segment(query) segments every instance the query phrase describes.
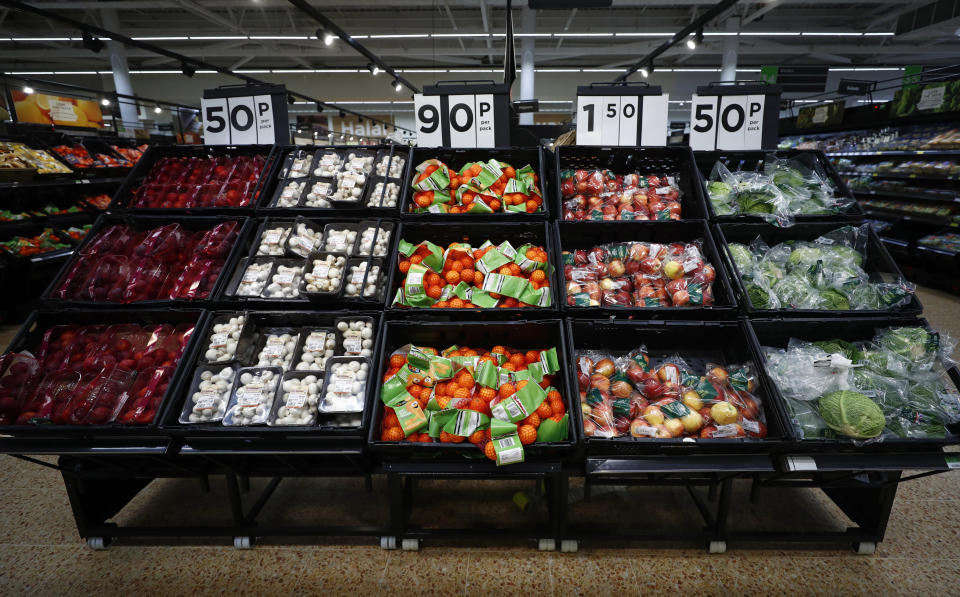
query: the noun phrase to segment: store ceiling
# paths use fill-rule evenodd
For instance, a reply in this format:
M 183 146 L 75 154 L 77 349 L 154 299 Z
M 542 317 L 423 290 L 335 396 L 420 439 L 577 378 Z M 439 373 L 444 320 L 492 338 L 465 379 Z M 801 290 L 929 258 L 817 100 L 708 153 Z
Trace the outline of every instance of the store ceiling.
M 158 38 L 153 43 L 223 66 L 251 71 L 267 69 L 363 69 L 368 61 L 340 41 L 328 47 L 314 37 L 317 25 L 284 0 L 161 0 L 61 1 L 47 0 L 30 3 L 73 18 L 103 26 L 105 10 L 116 10 L 121 32 L 135 38 Z M 742 20 L 738 38 L 739 65 L 794 64 L 865 65 L 948 64 L 960 57 L 960 42 L 956 26 L 930 28 L 929 34 L 892 35 L 897 16 L 927 2 L 832 0 L 741 2 L 732 12 Z M 397 69 L 494 69 L 502 65 L 505 21 L 504 0 L 352 0 L 348 2 L 313 2 L 330 18 Z M 712 5 L 694 0 L 614 0 L 612 8 L 537 11 L 535 31 L 525 31 L 520 10 L 514 9 L 516 32 L 535 34 L 535 60 L 538 67 L 616 69 L 633 62 Z M 0 69 L 7 71 L 101 71 L 110 69 L 108 52 L 94 53 L 81 47 L 80 32 L 24 12 L 0 8 L 0 48 Z M 682 46 L 670 50 L 657 63 L 665 67 L 718 67 L 725 38 L 723 21 L 706 28 L 704 43 L 693 52 Z M 175 62 L 138 49 L 127 48 L 130 67 L 134 71 L 178 68 Z M 303 39 L 268 39 L 285 36 Z

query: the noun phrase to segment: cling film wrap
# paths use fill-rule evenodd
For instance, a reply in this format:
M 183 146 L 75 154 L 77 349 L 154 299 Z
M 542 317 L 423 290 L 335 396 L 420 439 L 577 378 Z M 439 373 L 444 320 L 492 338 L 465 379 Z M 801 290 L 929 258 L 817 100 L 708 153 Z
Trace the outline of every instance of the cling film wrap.
M 512 371 L 499 365 L 507 362 L 504 353 L 485 353 L 497 359 L 499 364 L 477 354 L 462 356 L 456 353 L 469 350 L 452 346 L 438 353 L 431 348 L 407 345 L 395 351 L 389 358 L 402 357 L 403 365 L 397 368 L 397 362 L 381 388 L 381 400 L 387 409 L 395 413 L 404 439 L 420 432 L 410 441 L 424 441 L 424 437 L 460 443 L 469 437 L 481 448 L 489 439 L 498 466 L 525 460 L 523 442 L 553 442 L 566 440 L 568 433 L 568 414 L 531 423 L 527 421 L 546 400 L 553 387 L 541 388 L 540 382 L 559 372 L 559 361 L 556 348 L 538 351 L 538 360 L 526 363 L 524 370 Z M 440 395 L 439 386 L 467 373 L 474 389 L 462 398 L 458 388 L 456 397 Z M 494 398 L 485 400 L 483 408 L 475 406 L 481 391 L 499 390 L 507 383 L 514 384 L 508 396 L 494 394 Z M 536 438 L 532 437 L 528 424 L 536 427 Z M 406 382 L 401 378 L 400 371 L 406 371 Z M 417 385 L 421 386 L 414 396 L 411 392 Z M 486 436 L 477 433 L 488 431 Z

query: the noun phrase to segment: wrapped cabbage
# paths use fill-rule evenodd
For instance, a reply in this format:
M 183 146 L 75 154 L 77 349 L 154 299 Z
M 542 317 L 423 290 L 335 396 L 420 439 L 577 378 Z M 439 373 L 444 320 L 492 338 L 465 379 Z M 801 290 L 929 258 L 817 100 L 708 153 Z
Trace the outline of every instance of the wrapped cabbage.
M 885 426 L 885 418 L 882 410 L 876 403 L 867 396 L 858 392 L 847 390 L 841 390 L 824 395 L 819 401 L 819 411 L 822 418 L 829 427 L 838 433 L 856 439 L 867 439 L 875 437 L 881 434 Z
M 735 265 L 741 274 L 745 275 L 751 271 L 754 261 L 753 255 L 745 245 L 738 243 L 730 243 L 728 246 L 729 251 Z

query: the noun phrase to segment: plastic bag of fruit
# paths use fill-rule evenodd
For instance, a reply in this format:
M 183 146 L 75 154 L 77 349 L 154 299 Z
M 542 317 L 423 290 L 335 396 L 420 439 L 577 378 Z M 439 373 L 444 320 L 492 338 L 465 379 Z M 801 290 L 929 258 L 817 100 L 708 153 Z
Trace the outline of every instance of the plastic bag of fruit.
M 384 406 L 380 432 L 382 441 L 402 441 L 426 443 L 471 443 L 499 465 L 521 462 L 525 459 L 523 447 L 538 442 L 553 442 L 566 440 L 568 432 L 568 416 L 562 395 L 552 384 L 560 369 L 556 348 L 523 351 L 496 346 L 489 350 L 452 346 L 440 351 L 430 347 L 407 345 L 390 354 L 380 394 Z
M 539 185 L 539 177 L 529 164 L 517 170 L 509 164 L 492 159 L 486 161 L 470 162 L 455 171 L 439 160 L 429 159 L 416 166 L 416 175 L 412 184 L 414 192 L 410 211 L 418 213 L 497 213 L 501 212 L 520 213 L 532 213 L 542 210 L 543 198 Z

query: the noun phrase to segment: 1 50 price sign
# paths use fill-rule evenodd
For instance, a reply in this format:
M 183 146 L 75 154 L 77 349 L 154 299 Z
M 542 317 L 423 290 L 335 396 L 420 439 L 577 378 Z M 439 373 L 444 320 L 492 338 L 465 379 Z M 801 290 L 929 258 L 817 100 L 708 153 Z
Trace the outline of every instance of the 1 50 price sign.
M 577 123 L 577 145 L 629 146 L 666 146 L 668 123 L 668 95 L 662 94 L 660 87 L 610 84 L 594 84 L 578 88 L 576 115 Z
M 776 147 L 778 137 L 779 101 L 779 87 L 771 85 L 732 85 L 719 87 L 700 87 L 691 99 L 690 145 L 693 150 L 753 150 Z

